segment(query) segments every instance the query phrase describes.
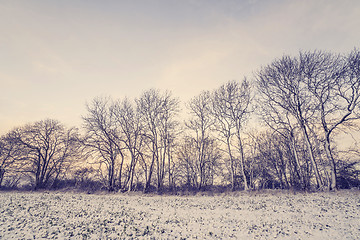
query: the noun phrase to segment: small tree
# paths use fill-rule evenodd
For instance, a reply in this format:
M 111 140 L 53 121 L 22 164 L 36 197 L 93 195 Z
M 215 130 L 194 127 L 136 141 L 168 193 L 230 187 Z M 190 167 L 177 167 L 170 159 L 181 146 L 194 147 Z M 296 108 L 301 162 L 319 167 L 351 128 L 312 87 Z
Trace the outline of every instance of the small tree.
M 12 132 L 9 132 L 9 133 L 5 135 L 0 138 L 0 186 L 1 188 L 4 178 L 5 180 L 6 175 L 8 175 L 12 173 L 18 175 L 22 172 L 24 167 L 23 150 L 22 146 L 19 145 L 12 137 Z M 20 177 L 15 175 L 16 179 Z

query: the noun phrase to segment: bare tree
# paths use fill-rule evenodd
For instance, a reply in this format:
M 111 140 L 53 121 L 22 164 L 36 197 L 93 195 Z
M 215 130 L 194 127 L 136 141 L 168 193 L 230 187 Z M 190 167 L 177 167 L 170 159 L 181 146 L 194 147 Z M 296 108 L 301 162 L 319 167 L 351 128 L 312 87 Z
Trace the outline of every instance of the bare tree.
M 295 119 L 300 129 L 301 129 L 308 153 L 313 169 L 318 188 L 323 187 L 323 182 L 318 167 L 314 152 L 314 148 L 311 142 L 310 135 L 309 125 L 314 117 L 315 113 L 315 109 L 313 107 L 313 100 L 307 90 L 307 86 L 303 80 L 300 61 L 296 58 L 292 58 L 287 55 L 282 58 L 274 61 L 269 65 L 261 69 L 258 73 L 256 77 L 259 92 L 261 93 L 265 101 L 269 102 L 271 104 L 283 109 L 287 116 Z
M 145 130 L 144 135 L 146 138 L 147 147 L 151 152 L 151 156 L 150 165 L 148 168 L 148 164 L 143 157 L 144 168 L 145 166 L 146 180 L 144 190 L 144 192 L 148 192 L 150 187 L 153 171 L 155 164 L 159 165 L 161 160 L 160 150 L 160 146 L 159 123 L 160 116 L 161 110 L 161 100 L 159 95 L 159 91 L 152 89 L 150 91 L 144 92 L 140 98 L 136 100 L 137 106 L 137 110 L 141 115 Z M 144 155 L 141 156 L 144 157 Z
M 105 173 L 106 186 L 110 192 L 111 191 L 115 190 L 116 183 L 116 179 L 122 180 L 121 178 L 124 160 L 123 148 L 121 140 L 121 136 L 118 135 L 116 120 L 114 113 L 112 110 L 113 104 L 110 98 L 94 98 L 91 104 L 87 104 L 88 116 L 83 117 L 84 125 L 86 132 L 85 140 L 83 141 L 84 145 L 90 154 L 97 158 L 100 166 L 99 170 L 102 172 L 103 168 L 105 164 L 106 175 Z M 121 188 L 121 181 L 119 181 L 118 187 Z
M 124 136 L 122 140 L 124 144 L 126 149 L 130 156 L 130 162 L 128 168 L 127 175 L 124 184 L 124 188 L 127 188 L 128 191 L 132 191 L 133 187 L 134 177 L 136 169 L 136 166 L 141 155 L 144 142 L 144 137 L 142 134 L 143 128 L 139 113 L 138 113 L 130 100 L 129 101 L 126 97 L 123 101 L 119 101 L 114 104 L 113 111 L 116 118 L 116 125 L 120 135 Z
M 24 157 L 24 150 L 22 146 L 18 144 L 18 143 L 13 137 L 13 133 L 17 130 L 13 130 L 8 133 L 0 138 L 0 187 L 3 182 L 4 178 L 11 173 L 15 174 L 13 176 L 15 183 L 20 178 L 19 173 L 20 173 L 25 169 L 23 169 L 25 164 Z M 9 184 L 12 185 L 14 184 Z
M 314 107 L 318 113 L 319 119 L 319 124 L 322 128 L 324 135 L 324 145 L 325 151 L 331 170 L 330 189 L 337 189 L 337 184 L 336 163 L 331 145 L 333 132 L 341 126 L 348 124 L 360 118 L 359 112 L 360 100 L 360 52 L 356 49 L 347 56 L 342 56 L 320 51 L 300 53 L 300 59 L 303 72 L 303 77 L 307 84 L 308 90 L 312 95 L 314 99 Z
M 293 181 L 296 182 L 297 188 L 304 189 L 308 187 L 309 180 L 307 179 L 303 170 L 304 162 L 307 159 L 301 159 L 299 155 L 300 155 L 300 147 L 298 143 L 300 142 L 300 135 L 298 131 L 299 129 L 296 118 L 293 117 L 292 114 L 285 110 L 281 105 L 275 104 L 271 101 L 269 101 L 267 95 L 258 94 L 257 98 L 258 112 L 259 117 L 266 126 L 271 129 L 272 134 L 275 134 L 280 137 L 279 141 L 285 141 L 289 143 L 289 153 L 291 157 L 290 162 L 292 167 L 291 172 L 295 174 L 293 174 Z M 253 137 L 257 140 L 257 135 Z
M 235 191 L 236 183 L 236 179 L 238 172 L 237 168 L 240 168 L 240 173 L 244 183 L 245 191 L 249 188 L 248 180 L 246 175 L 244 149 L 243 145 L 242 132 L 245 123 L 249 116 L 250 111 L 251 95 L 249 82 L 245 79 L 241 82 L 231 81 L 223 85 L 213 93 L 213 100 L 212 113 L 216 121 L 216 129 L 220 135 L 220 140 L 224 143 L 227 148 L 227 152 L 229 156 L 232 188 Z M 234 155 L 233 143 L 235 145 L 235 149 L 238 153 L 239 159 L 238 164 Z
M 189 153 L 183 152 L 182 155 L 182 159 L 186 161 L 187 166 L 186 166 L 188 178 L 199 189 L 201 189 L 207 185 L 208 185 L 209 179 L 213 178 L 214 167 L 216 164 L 216 157 L 212 154 L 217 149 L 211 149 L 216 147 L 214 140 L 210 135 L 211 131 L 215 121 L 212 115 L 212 104 L 210 92 L 206 91 L 191 99 L 187 106 L 190 111 L 191 119 L 184 123 L 189 131 L 190 129 L 190 134 L 184 144 L 191 144 L 184 148 L 193 148 Z M 191 152 L 192 155 L 187 157 Z
M 290 142 L 283 136 L 277 132 L 265 132 L 253 137 L 256 142 L 257 146 L 257 153 L 262 166 L 266 168 L 262 170 L 267 172 L 266 176 L 271 176 L 272 179 L 268 179 L 273 182 L 276 181 L 279 185 L 280 188 L 288 188 L 292 185 L 298 185 L 293 181 L 298 176 L 294 176 L 294 172 L 291 167 L 294 163 L 293 164 L 293 159 Z M 292 181 L 288 178 L 290 177 Z
M 169 161 L 171 161 L 170 150 L 174 137 L 176 125 L 176 121 L 174 119 L 178 113 L 179 103 L 177 99 L 173 98 L 170 92 L 166 92 L 162 94 L 159 90 L 151 89 L 142 94 L 140 98 L 136 100 L 137 106 L 137 111 L 139 112 L 144 128 L 144 136 L 147 138 L 145 142 L 150 153 L 150 162 L 148 163 L 144 160 L 145 154 L 141 155 L 146 174 L 146 181 L 144 191 L 146 192 L 149 190 L 154 169 L 156 166 L 157 190 L 161 191 L 163 186 L 166 170 L 166 159 L 168 162 L 168 166 L 172 166 Z
M 12 140 L 24 148 L 22 159 L 27 162 L 27 171 L 34 176 L 34 181 L 35 189 L 50 187 L 59 179 L 64 176 L 64 175 L 74 162 L 74 158 L 78 156 L 79 150 L 78 138 L 79 138 L 77 130 L 76 128 L 66 129 L 59 121 L 49 119 L 29 124 L 12 132 Z
M 162 140 L 162 154 L 163 164 L 161 164 L 162 171 L 158 178 L 164 180 L 166 173 L 168 176 L 168 185 L 171 189 L 173 187 L 172 176 L 172 172 L 173 172 L 171 168 L 174 166 L 173 161 L 173 154 L 176 143 L 176 138 L 179 132 L 178 131 L 179 122 L 176 119 L 179 112 L 179 101 L 176 97 L 175 99 L 170 92 L 166 92 L 162 98 L 162 103 L 163 101 L 162 107 L 160 123 L 160 136 Z M 162 183 L 160 181 L 160 188 L 162 187 Z M 165 161 L 167 161 L 167 167 L 166 165 Z
M 183 142 L 180 145 L 178 151 L 178 163 L 180 167 L 178 170 L 182 176 L 182 184 L 186 186 L 187 188 L 192 189 L 202 190 L 208 187 L 213 185 L 215 177 L 217 176 L 217 169 L 219 165 L 219 161 L 221 157 L 220 151 L 216 143 L 215 139 L 209 138 L 205 139 L 203 143 L 203 149 L 200 153 L 199 148 L 199 144 L 195 137 L 189 136 L 184 138 Z M 199 154 L 202 154 L 202 161 L 199 161 L 200 157 Z

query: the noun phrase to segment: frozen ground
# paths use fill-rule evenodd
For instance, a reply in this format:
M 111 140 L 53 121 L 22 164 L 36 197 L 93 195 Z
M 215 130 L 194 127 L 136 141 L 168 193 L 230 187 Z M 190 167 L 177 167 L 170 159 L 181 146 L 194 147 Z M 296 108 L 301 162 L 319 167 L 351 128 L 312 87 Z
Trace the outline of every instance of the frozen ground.
M 315 193 L 311 194 L 267 191 L 262 193 L 236 193 L 224 195 L 208 196 L 152 196 L 137 194 L 98 194 L 90 195 L 77 193 L 47 192 L 36 193 L 28 192 L 0 192 L 0 239 L 47 239 L 51 238 L 66 239 L 230 239 L 356 239 L 360 239 L 360 191 L 341 191 L 333 193 Z

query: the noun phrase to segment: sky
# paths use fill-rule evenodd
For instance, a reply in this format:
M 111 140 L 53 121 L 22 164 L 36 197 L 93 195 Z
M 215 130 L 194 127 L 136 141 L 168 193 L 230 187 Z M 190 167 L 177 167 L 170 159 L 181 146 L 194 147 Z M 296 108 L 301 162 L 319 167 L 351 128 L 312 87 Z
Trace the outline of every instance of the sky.
M 296 55 L 301 50 L 326 50 L 339 53 L 349 52 L 360 44 L 360 1 L 356 0 L 235 0 L 121 0 L 117 1 L 73 0 L 54 1 L 28 0 L 0 0 L 0 135 L 18 126 L 48 118 L 56 119 L 68 126 L 81 126 L 82 121 L 81 116 L 86 114 L 85 104 L 98 96 L 110 96 L 115 99 L 140 97 L 141 93 L 151 88 L 169 90 L 184 103 L 204 90 L 213 90 L 229 80 L 240 80 L 246 77 L 251 79 L 254 71 L 285 54 Z

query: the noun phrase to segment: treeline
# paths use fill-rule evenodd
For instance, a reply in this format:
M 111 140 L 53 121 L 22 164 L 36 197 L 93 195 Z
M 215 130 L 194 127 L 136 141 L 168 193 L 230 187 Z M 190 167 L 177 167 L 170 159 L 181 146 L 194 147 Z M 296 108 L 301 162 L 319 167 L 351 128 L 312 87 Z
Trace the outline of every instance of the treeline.
M 360 186 L 360 171 L 358 167 L 360 156 L 358 146 L 343 152 L 339 151 L 334 136 L 345 131 L 360 131 L 360 51 L 356 49 L 348 54 L 336 54 L 322 51 L 300 52 L 298 56 L 284 56 L 263 67 L 255 73 L 251 80 L 229 81 L 213 91 L 204 91 L 185 104 L 189 117 L 185 120 L 180 120 L 180 101 L 169 92 L 151 89 L 134 99 L 113 99 L 109 97 L 97 97 L 86 105 L 87 110 L 81 128 L 68 128 L 58 121 L 49 119 L 25 125 L 14 129 L 0 137 L 0 187 L 13 188 L 24 185 L 34 189 L 51 189 L 63 187 L 75 187 L 83 189 L 106 189 L 110 191 L 152 191 L 205 190 L 217 188 L 240 190 L 271 188 L 311 190 L 330 190 Z M 255 122 L 258 126 L 250 127 Z

